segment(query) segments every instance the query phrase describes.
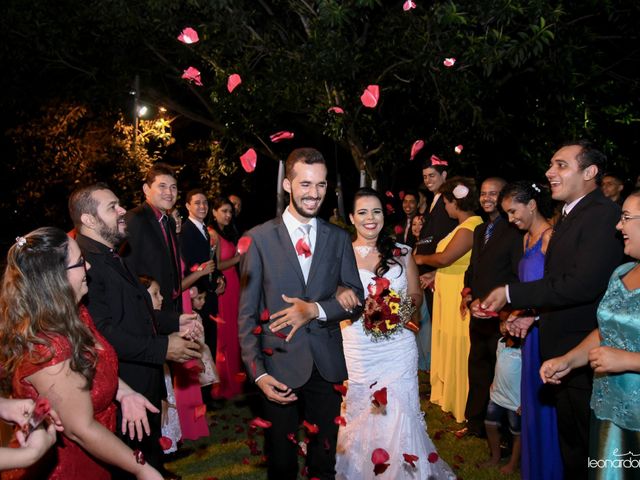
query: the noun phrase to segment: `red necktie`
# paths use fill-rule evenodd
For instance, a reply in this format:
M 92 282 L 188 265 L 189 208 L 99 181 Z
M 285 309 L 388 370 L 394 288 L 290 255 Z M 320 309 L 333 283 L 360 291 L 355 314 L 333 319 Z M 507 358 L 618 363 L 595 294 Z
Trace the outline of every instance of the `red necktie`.
M 305 259 L 311 256 L 311 251 L 309 245 L 308 245 L 303 237 L 298 240 L 295 246 L 296 253 L 299 255 L 304 255 Z

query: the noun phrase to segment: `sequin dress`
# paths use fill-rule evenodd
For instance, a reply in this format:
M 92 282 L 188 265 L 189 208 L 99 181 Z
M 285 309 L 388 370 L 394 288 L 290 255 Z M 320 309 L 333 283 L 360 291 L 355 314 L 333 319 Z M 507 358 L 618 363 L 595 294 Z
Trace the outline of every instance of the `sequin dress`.
M 29 478 L 60 480 L 110 480 L 111 475 L 106 465 L 94 458 L 73 441 L 59 433 L 56 454 L 44 457 L 44 462 L 39 462 L 37 474 L 32 468 L 24 470 L 15 470 L 1 474 L 3 479 Z M 118 360 L 114 349 L 97 330 L 87 310 L 80 306 L 80 318 L 92 333 L 98 345 L 96 370 L 90 394 L 93 407 L 95 420 L 111 431 L 115 432 L 116 422 L 116 406 L 114 402 L 118 387 Z M 37 398 L 39 394 L 26 378 L 44 368 L 61 363 L 71 357 L 71 346 L 67 338 L 60 335 L 50 336 L 52 358 L 44 363 L 34 364 L 24 360 L 16 370 L 13 380 L 13 393 L 15 398 Z M 36 354 L 49 356 L 50 350 L 40 344 L 34 347 Z
M 613 374 L 595 374 L 591 403 L 593 414 L 590 436 L 589 459 L 599 462 L 609 460 L 609 468 L 589 468 L 589 478 L 605 479 L 638 478 L 640 468 L 624 468 L 623 461 L 638 463 L 640 452 L 640 374 L 636 372 L 624 372 Z M 602 339 L 601 345 L 632 352 L 640 352 L 640 289 L 628 290 L 621 280 L 638 263 L 630 262 L 619 267 L 614 271 L 605 294 L 597 310 L 599 330 Z

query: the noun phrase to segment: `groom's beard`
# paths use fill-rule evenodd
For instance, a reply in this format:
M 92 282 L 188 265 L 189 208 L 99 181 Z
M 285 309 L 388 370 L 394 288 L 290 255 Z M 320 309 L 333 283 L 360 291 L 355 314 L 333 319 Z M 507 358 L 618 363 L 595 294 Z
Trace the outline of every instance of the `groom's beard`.
M 291 199 L 292 199 L 291 203 L 296 212 L 302 217 L 310 219 L 316 217 L 318 212 L 319 211 L 325 197 L 320 198 L 316 197 L 302 197 L 298 203 L 297 199 L 291 194 Z M 305 211 L 302 203 L 300 203 L 305 200 L 314 200 L 319 202 L 315 210 L 312 212 Z

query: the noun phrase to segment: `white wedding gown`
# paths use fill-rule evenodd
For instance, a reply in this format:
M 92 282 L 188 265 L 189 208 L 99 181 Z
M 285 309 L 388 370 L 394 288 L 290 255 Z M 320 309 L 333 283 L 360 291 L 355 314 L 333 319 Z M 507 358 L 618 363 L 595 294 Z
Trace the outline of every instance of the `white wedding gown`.
M 342 415 L 346 421 L 346 426 L 341 426 L 338 434 L 336 464 L 337 480 L 384 479 L 396 480 L 401 479 L 423 480 L 428 479 L 456 479 L 455 475 L 446 463 L 438 457 L 434 463 L 429 462 L 429 454 L 437 452 L 427 433 L 424 415 L 420 408 L 418 385 L 418 355 L 415 334 L 404 328 L 389 339 L 374 341 L 364 332 L 361 319 L 355 322 L 343 322 L 342 329 L 344 351 L 348 373 L 348 390 L 342 406 Z M 385 276 L 390 282 L 390 287 L 398 292 L 407 292 L 405 257 L 398 257 L 403 264 L 402 271 L 399 265 L 392 265 Z M 383 448 L 389 453 L 388 468 L 384 473 L 375 476 L 371 455 L 376 448 Z M 377 408 L 372 403 L 372 394 L 383 387 L 387 388 L 387 407 Z M 363 269 L 358 269 L 365 293 L 375 274 Z M 419 456 L 414 468 L 404 460 L 403 454 Z

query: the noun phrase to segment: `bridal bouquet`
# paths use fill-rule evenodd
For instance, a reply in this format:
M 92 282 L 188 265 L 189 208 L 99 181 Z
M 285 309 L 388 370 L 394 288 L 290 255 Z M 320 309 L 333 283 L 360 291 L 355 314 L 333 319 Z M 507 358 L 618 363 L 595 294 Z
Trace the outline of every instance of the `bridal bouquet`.
M 368 297 L 366 298 L 363 319 L 363 328 L 366 334 L 370 336 L 375 340 L 386 339 L 399 332 L 404 326 L 415 332 L 415 328 L 410 321 L 412 316 L 416 309 L 412 299 L 405 293 L 399 293 L 390 288 L 390 283 L 388 279 L 378 277 L 374 277 L 374 283 L 368 286 Z

